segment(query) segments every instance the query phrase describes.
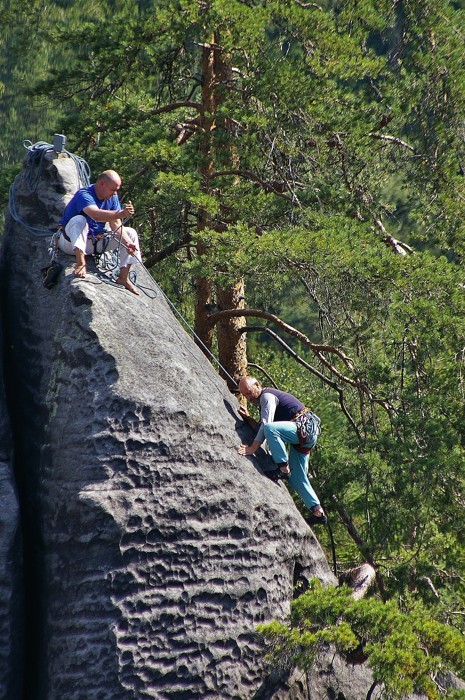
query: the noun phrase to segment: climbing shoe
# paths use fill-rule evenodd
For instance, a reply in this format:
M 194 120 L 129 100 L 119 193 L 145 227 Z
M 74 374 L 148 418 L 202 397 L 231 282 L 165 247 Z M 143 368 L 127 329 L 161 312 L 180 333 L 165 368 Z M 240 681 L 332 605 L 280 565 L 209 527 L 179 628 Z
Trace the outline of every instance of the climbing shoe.
M 290 473 L 284 473 L 278 466 L 276 469 L 270 470 L 265 471 L 265 475 L 270 479 L 276 483 L 280 481 L 281 480 L 288 481 L 290 476 Z
M 58 281 L 59 276 L 63 268 L 63 265 L 56 261 L 53 261 L 50 265 L 41 269 L 42 276 L 43 280 L 43 286 L 50 290 Z
M 327 523 L 327 517 L 324 513 L 324 512 L 319 515 L 317 515 L 312 511 L 315 509 L 312 509 L 309 514 L 305 519 L 307 523 L 311 526 L 321 524 L 319 525 L 323 525 Z

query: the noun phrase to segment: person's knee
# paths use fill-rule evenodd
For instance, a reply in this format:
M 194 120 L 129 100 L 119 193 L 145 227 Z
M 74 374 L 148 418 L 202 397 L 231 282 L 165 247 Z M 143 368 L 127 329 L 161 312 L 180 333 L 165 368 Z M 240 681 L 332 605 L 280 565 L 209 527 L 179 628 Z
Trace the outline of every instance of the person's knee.
M 138 236 L 137 231 L 133 228 L 129 227 L 125 227 L 124 230 L 126 234 L 132 241 L 134 243 L 138 241 Z
M 265 439 L 276 435 L 276 431 L 274 426 L 273 423 L 269 423 L 264 425 L 264 433 Z
M 83 230 L 87 226 L 87 222 L 86 218 L 82 215 L 76 215 L 70 219 L 65 228 L 65 229 L 72 228 L 76 230 L 81 229 Z
M 88 225 L 87 221 L 85 217 L 81 215 L 77 215 L 68 222 L 65 228 L 65 231 L 69 236 L 73 245 L 77 239 L 82 238 L 85 240 L 87 239 L 88 229 Z

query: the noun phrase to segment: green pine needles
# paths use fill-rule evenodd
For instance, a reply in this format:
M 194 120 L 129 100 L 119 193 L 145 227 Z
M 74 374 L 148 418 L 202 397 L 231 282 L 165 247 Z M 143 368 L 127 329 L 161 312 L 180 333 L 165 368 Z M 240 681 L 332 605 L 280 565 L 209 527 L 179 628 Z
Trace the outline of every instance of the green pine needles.
M 348 587 L 325 587 L 315 578 L 310 583 L 309 590 L 292 602 L 290 624 L 275 621 L 259 626 L 259 632 L 268 646 L 268 660 L 274 665 L 286 666 L 289 662 L 304 670 L 310 670 L 321 645 L 332 645 L 342 654 L 348 656 L 363 653 L 373 674 L 375 684 L 382 688 L 382 697 L 388 700 L 401 699 L 414 692 L 423 693 L 431 700 L 442 698 L 465 698 L 465 692 L 443 688 L 441 680 L 449 671 L 463 676 L 465 669 L 465 638 L 459 630 L 435 619 L 428 608 L 411 598 L 404 598 L 400 604 L 392 600 L 385 603 L 375 597 L 354 600 Z M 371 697 L 373 686 L 366 697 Z

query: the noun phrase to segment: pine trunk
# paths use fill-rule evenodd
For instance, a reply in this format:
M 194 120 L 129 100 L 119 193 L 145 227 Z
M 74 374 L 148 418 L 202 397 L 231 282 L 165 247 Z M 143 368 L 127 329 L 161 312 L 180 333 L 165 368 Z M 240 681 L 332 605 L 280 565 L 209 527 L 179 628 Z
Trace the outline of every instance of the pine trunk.
M 230 377 L 226 377 L 230 390 L 237 390 L 236 386 L 231 384 L 231 376 L 236 383 L 243 376 L 247 374 L 247 356 L 246 335 L 240 331 L 246 325 L 245 317 L 241 316 L 221 321 L 217 324 L 218 351 L 221 364 L 227 371 Z M 242 280 L 224 289 L 217 289 L 218 307 L 222 309 L 244 309 L 244 285 Z
M 203 190 L 211 195 L 210 181 L 215 168 L 215 160 L 214 131 L 219 125 L 217 121 L 217 110 L 222 101 L 218 89 L 227 84 L 231 71 L 219 47 L 218 38 L 215 34 L 203 50 L 202 71 L 202 108 L 200 116 L 200 131 L 202 135 L 201 148 L 204 158 L 200 172 Z M 235 382 L 246 373 L 247 362 L 246 345 L 246 336 L 238 330 L 245 325 L 245 318 L 237 317 L 220 322 L 217 332 L 219 359 L 220 364 L 226 371 L 221 370 L 231 390 L 236 390 Z M 207 278 L 198 277 L 196 281 L 195 332 L 200 341 L 200 347 L 208 356 L 212 349 L 214 330 L 209 319 L 212 296 L 211 282 Z M 226 288 L 217 288 L 217 301 L 219 309 L 244 309 L 244 285 L 241 279 Z M 198 232 L 215 225 L 208 212 L 201 210 L 197 224 Z M 229 148 L 231 156 L 231 163 L 237 167 L 238 156 L 231 144 Z M 200 245 L 196 251 L 200 257 L 205 251 Z M 222 156 L 224 164 L 224 150 Z

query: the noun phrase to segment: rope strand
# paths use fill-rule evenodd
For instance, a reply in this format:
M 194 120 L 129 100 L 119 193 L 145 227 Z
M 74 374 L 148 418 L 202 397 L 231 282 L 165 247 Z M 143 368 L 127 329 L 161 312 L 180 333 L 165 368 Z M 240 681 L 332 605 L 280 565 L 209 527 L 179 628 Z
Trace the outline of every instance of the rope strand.
M 185 318 L 154 279 L 140 258 L 134 255 L 137 261 L 145 271 L 162 296 L 164 297 L 168 304 L 192 335 L 196 342 L 203 350 L 217 365 L 226 376 L 227 376 L 234 386 L 238 386 L 239 385 L 205 344 L 198 335 Z M 128 249 L 122 241 L 118 239 L 119 244 L 116 252 L 117 254 L 121 246 Z M 145 289 L 147 289 L 138 284 L 135 284 L 147 295 Z M 156 298 L 157 294 L 157 290 L 153 288 L 150 291 L 154 292 L 155 296 L 149 298 Z M 122 222 L 121 226 L 123 226 L 130 217 Z

